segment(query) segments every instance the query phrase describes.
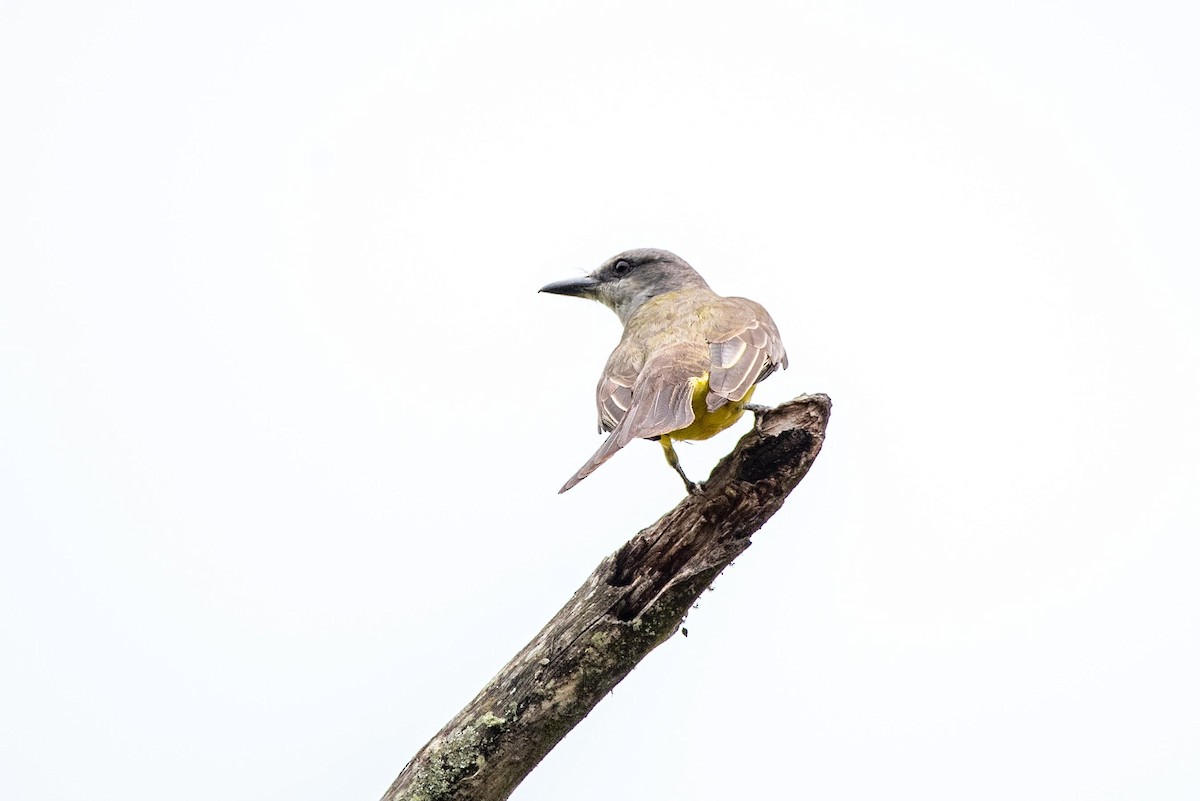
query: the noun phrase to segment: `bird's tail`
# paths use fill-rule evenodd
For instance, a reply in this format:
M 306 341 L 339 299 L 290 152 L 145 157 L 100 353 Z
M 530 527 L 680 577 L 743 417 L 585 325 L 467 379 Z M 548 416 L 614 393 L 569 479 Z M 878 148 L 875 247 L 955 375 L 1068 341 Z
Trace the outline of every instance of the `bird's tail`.
M 559 495 L 569 490 L 593 472 L 633 439 L 628 425 L 619 425 L 612 432 L 592 457 L 567 481 L 559 491 Z

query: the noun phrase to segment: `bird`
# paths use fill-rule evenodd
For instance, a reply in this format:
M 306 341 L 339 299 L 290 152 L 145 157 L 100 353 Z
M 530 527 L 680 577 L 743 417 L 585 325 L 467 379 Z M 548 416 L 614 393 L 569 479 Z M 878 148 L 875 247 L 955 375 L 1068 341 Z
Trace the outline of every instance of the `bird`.
M 669 466 L 681 477 L 689 494 L 701 494 L 702 488 L 686 476 L 675 451 L 673 441 L 707 439 L 733 425 L 748 407 L 757 414 L 762 408 L 748 405 L 757 384 L 780 368 L 787 368 L 788 360 L 777 326 L 761 304 L 745 298 L 719 296 L 687 262 L 668 250 L 645 248 L 628 250 L 611 257 L 589 275 L 549 283 L 538 292 L 593 299 L 614 310 L 624 327 L 621 339 L 604 366 L 596 391 L 600 432 L 609 434 L 597 451 L 559 490 L 560 494 L 574 487 L 634 439 L 658 440 Z

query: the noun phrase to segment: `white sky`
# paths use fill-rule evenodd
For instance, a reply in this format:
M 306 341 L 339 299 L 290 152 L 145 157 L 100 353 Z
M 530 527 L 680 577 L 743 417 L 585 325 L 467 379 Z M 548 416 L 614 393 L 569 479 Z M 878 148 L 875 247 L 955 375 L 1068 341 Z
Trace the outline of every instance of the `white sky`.
M 663 246 L 690 260 L 718 291 L 760 299 L 780 324 L 793 364 L 758 390 L 761 403 L 823 390 L 836 404 L 827 447 L 808 478 L 676 636 L 639 667 L 524 783 L 517 801 L 712 799 L 1192 799 L 1200 797 L 1200 502 L 1200 306 L 1197 10 L 1187 3 L 462 3 L 0 3 L 0 638 L 0 797 L 7 799 L 376 799 L 412 754 L 530 638 L 604 556 L 679 500 L 682 488 L 654 445 L 636 443 L 566 496 L 554 492 L 597 447 L 592 389 L 619 325 L 601 306 L 535 293 L 543 283 L 580 274 L 626 247 Z M 684 466 L 699 479 L 737 435 L 683 449 Z

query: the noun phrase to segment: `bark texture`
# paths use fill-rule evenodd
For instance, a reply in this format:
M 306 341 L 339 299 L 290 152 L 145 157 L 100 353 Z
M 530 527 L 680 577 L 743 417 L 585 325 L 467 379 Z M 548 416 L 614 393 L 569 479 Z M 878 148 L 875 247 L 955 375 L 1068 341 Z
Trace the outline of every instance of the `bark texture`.
M 734 558 L 750 546 L 750 538 L 780 507 L 811 466 L 823 444 L 831 403 L 826 395 L 802 396 L 760 414 L 755 426 L 715 468 L 701 494 L 688 496 L 674 509 L 605 559 L 535 638 L 503 668 L 495 678 L 408 763 L 384 796 L 382 801 L 503 801 L 538 763 L 648 653 L 675 633 L 696 599 Z

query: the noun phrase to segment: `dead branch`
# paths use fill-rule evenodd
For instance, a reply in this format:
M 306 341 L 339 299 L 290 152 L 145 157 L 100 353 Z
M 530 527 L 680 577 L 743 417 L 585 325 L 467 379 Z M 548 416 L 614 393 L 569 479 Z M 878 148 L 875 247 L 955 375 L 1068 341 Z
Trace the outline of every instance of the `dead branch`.
M 561 739 L 653 649 L 674 634 L 698 597 L 727 565 L 750 545 L 750 538 L 779 508 L 808 471 L 823 445 L 831 404 L 824 394 L 797 398 L 760 414 L 755 426 L 715 468 L 701 494 L 688 496 L 673 510 L 602 561 L 583 585 L 534 639 L 503 668 L 492 681 L 409 762 L 383 797 L 383 801 L 502 801 Z

